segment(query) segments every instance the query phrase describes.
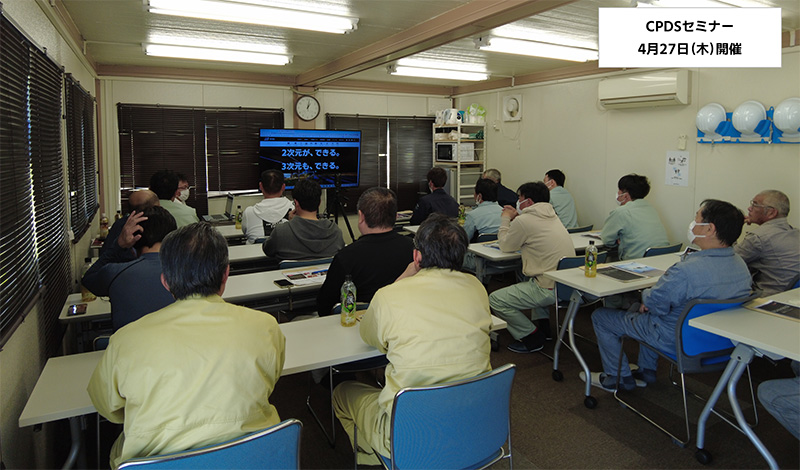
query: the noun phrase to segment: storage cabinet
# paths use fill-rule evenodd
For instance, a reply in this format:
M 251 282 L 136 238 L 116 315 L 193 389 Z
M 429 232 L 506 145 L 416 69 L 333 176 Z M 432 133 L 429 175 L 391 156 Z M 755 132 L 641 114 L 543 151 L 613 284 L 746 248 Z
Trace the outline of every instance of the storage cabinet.
M 474 187 L 476 182 L 485 170 L 487 158 L 485 140 L 485 124 L 470 124 L 461 123 L 451 124 L 433 125 L 433 166 L 441 167 L 448 170 L 448 186 L 450 195 L 460 203 L 467 205 L 473 205 Z

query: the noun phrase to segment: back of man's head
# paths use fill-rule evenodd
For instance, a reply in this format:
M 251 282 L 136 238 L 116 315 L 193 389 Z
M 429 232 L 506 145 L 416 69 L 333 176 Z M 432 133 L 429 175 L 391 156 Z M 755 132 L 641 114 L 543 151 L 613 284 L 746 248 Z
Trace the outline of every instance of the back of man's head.
M 141 212 L 151 207 L 158 206 L 159 204 L 159 198 L 152 190 L 138 190 L 130 193 L 128 197 L 128 205 L 131 211 Z
M 476 182 L 475 189 L 475 194 L 480 195 L 483 202 L 484 201 L 497 201 L 498 184 L 490 179 L 486 178 L 481 178 Z
M 716 236 L 718 240 L 728 247 L 734 244 L 741 234 L 745 218 L 741 210 L 728 202 L 711 199 L 706 199 L 701 204 L 700 214 L 703 222 L 708 223 L 713 223 L 716 230 Z
M 178 228 L 175 219 L 167 210 L 160 206 L 154 206 L 144 210 L 143 215 L 148 218 L 139 223 L 142 228 L 142 237 L 135 243 L 134 247 L 138 251 L 145 247 L 149 248 L 162 241 L 171 232 Z
M 499 170 L 495 169 L 488 169 L 483 172 L 483 173 L 482 177 L 485 178 L 489 179 L 499 184 L 501 183 L 501 174 Z
M 414 238 L 415 248 L 421 253 L 422 259 L 420 263 L 420 268 L 437 268 L 455 270 L 460 270 L 469 242 L 465 231 L 455 220 L 438 213 L 433 213 L 422 222 Z
M 786 194 L 778 190 L 765 190 L 758 194 L 763 196 L 763 204 L 769 207 L 775 208 L 777 212 L 777 217 L 787 217 L 790 209 L 790 202 Z
M 160 257 L 163 275 L 171 293 L 178 300 L 184 299 L 195 294 L 206 296 L 219 293 L 229 263 L 227 241 L 213 226 L 205 222 L 199 222 L 182 227 L 169 233 L 163 241 L 160 251 Z
M 522 196 L 525 199 L 530 199 L 533 203 L 550 202 L 550 192 L 546 185 L 540 181 L 525 183 L 518 188 L 517 194 Z
M 364 216 L 366 225 L 370 228 L 392 228 L 396 222 L 397 206 L 397 199 L 395 194 L 391 189 L 380 187 L 372 187 L 361 194 L 357 203 L 357 210 L 361 211 Z
M 309 178 L 302 178 L 297 181 L 292 193 L 292 197 L 300 206 L 302 210 L 316 213 L 320 205 L 321 193 L 321 188 L 318 182 Z
M 650 184 L 647 177 L 635 174 L 630 174 L 622 177 L 618 182 L 618 188 L 620 191 L 627 192 L 632 200 L 641 199 L 647 196 L 650 190 Z
M 554 169 L 544 173 L 547 177 L 555 182 L 557 186 L 564 186 L 566 177 L 562 171 L 558 169 Z
M 433 167 L 427 174 L 427 181 L 432 183 L 435 188 L 442 188 L 446 184 L 447 180 L 447 174 L 444 169 L 437 167 Z
M 179 183 L 179 178 L 176 173 L 170 170 L 162 170 L 155 173 L 150 180 L 150 189 L 162 200 L 170 200 L 175 196 Z
M 279 195 L 282 191 L 284 183 L 284 174 L 277 170 L 271 169 L 262 172 L 260 181 L 265 195 L 272 196 Z

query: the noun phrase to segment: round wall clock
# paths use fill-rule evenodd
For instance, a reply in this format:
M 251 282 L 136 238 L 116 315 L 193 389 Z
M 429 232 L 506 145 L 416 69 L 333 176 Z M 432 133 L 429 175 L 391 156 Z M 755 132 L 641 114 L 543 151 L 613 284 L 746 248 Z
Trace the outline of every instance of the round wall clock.
M 311 121 L 317 118 L 320 112 L 320 104 L 313 96 L 307 95 L 303 95 L 296 101 L 295 110 L 297 117 L 305 121 Z

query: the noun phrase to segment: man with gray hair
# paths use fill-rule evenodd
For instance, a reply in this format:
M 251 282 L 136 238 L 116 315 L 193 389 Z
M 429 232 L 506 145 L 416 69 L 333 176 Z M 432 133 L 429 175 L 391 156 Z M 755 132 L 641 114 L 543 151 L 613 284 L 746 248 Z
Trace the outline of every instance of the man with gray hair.
M 500 206 L 503 207 L 507 205 L 514 206 L 518 200 L 517 195 L 514 191 L 501 184 L 501 174 L 499 170 L 493 168 L 483 171 L 482 178 L 491 180 L 497 184 L 497 201 Z
M 790 207 L 789 199 L 783 192 L 776 190 L 765 190 L 756 195 L 750 203 L 746 223 L 758 226 L 744 236 L 741 242 L 734 245 L 735 252 L 744 259 L 753 277 L 753 288 L 761 292 L 760 295 L 767 296 L 786 290 L 791 282 L 800 274 L 800 230 L 789 225 L 787 218 Z
M 162 285 L 177 299 L 174 303 L 123 327 L 110 338 L 109 345 L 92 376 L 87 391 L 98 412 L 112 422 L 124 424 L 124 430 L 111 449 L 110 462 L 112 468 L 131 458 L 171 453 L 224 442 L 279 423 L 280 419 L 269 398 L 282 371 L 284 363 L 285 339 L 275 319 L 270 314 L 226 303 L 221 299 L 229 274 L 228 250 L 225 238 L 208 223 L 195 223 L 180 228 L 167 235 L 161 246 Z

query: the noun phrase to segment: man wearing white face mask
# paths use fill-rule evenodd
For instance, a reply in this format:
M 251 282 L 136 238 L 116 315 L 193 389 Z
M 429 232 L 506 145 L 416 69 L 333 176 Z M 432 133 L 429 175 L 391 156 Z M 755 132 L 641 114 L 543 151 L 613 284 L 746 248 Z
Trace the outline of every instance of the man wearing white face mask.
M 603 245 L 607 247 L 619 246 L 618 255 L 620 260 L 639 258 L 643 256 L 647 248 L 668 245 L 669 243 L 666 232 L 657 212 L 644 198 L 649 194 L 650 186 L 648 179 L 644 176 L 629 174 L 621 178 L 618 182 L 618 190 L 615 194 L 616 203 L 621 206 L 614 209 L 605 220 L 601 235 Z
M 186 202 L 190 196 L 190 185 L 188 180 L 186 176 L 181 173 L 177 173 L 179 180 L 178 188 L 177 188 L 175 196 L 173 199 L 174 202 L 179 203 L 186 205 Z
M 498 185 L 490 179 L 486 178 L 481 178 L 476 183 L 474 193 L 475 201 L 478 205 L 466 214 L 465 222 L 463 226 L 468 238 L 471 242 L 476 240 L 479 235 L 485 233 L 497 233 L 501 222 L 502 207 L 497 202 L 497 193 Z M 476 266 L 475 254 L 468 251 L 465 256 L 463 266 L 465 270 L 475 272 Z M 486 279 L 479 279 L 483 283 Z
M 490 305 L 498 317 L 507 321 L 509 331 L 516 341 L 507 347 L 510 351 L 520 353 L 530 353 L 542 349 L 545 340 L 549 338 L 549 312 L 546 308 L 555 303 L 554 281 L 545 278 L 542 273 L 556 269 L 560 258 L 567 256 L 574 256 L 575 252 L 570 236 L 551 206 L 549 190 L 543 182 L 524 183 L 518 190 L 517 209 L 507 206 L 502 211 L 501 223 L 498 233 L 498 245 L 503 252 L 521 251 L 523 272 L 529 279 L 511 286 L 494 291 L 489 298 Z M 530 308 L 535 325 L 521 310 Z
M 665 272 L 654 286 L 643 291 L 641 305 L 637 311 L 628 311 L 610 308 L 599 308 L 591 315 L 598 342 L 604 372 L 592 372 L 591 384 L 612 392 L 615 388 L 621 336 L 627 336 L 646 343 L 663 351 L 675 351 L 675 330 L 678 318 L 689 301 L 696 299 L 714 299 L 721 300 L 741 298 L 750 294 L 750 276 L 746 265 L 730 246 L 739 238 L 745 218 L 739 209 L 727 202 L 716 200 L 705 200 L 690 225 L 687 235 L 690 243 L 695 243 L 702 250 L 690 254 Z M 640 346 L 638 361 L 638 370 L 632 373 L 626 357 L 621 358 L 621 387 L 627 391 L 656 381 L 657 354 L 648 349 Z M 586 380 L 582 371 L 580 377 Z

